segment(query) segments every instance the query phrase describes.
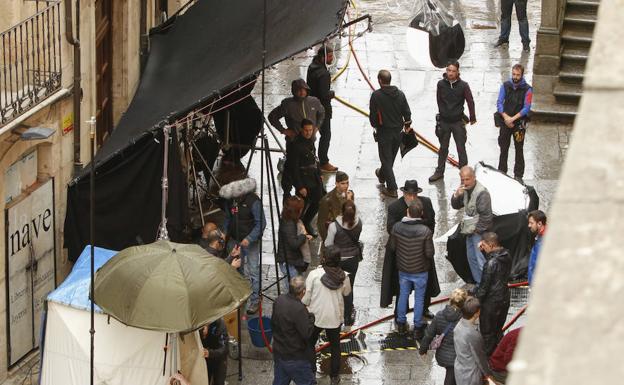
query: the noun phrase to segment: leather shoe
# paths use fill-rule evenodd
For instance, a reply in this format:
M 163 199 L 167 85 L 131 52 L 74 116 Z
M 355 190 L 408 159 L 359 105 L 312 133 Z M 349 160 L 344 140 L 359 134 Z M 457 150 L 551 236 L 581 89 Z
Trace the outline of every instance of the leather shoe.
M 328 162 L 320 166 L 321 171 L 326 172 L 334 172 L 338 171 L 338 167 L 335 166 Z
M 385 187 L 384 187 L 381 189 L 381 193 L 387 197 L 396 198 L 398 197 L 398 193 L 397 190 L 391 190 Z
M 509 46 L 508 45 L 508 41 L 498 39 L 493 45 L 494 48 L 503 47 Z
M 400 323 L 398 322 L 396 323 L 397 327 L 397 332 L 400 334 L 404 334 L 408 331 L 408 327 L 406 323 Z
M 444 173 L 436 172 L 428 178 L 429 182 L 434 182 L 440 179 L 444 178 Z
M 523 43 L 523 51 L 526 52 L 530 52 L 530 44 L 528 43 Z
M 434 314 L 428 309 L 425 309 L 423 312 L 423 317 L 430 319 L 432 319 L 434 318 Z
M 380 168 L 378 168 L 375 170 L 375 174 L 378 179 L 379 184 L 385 184 L 385 179 L 382 177 Z
M 413 333 L 414 340 L 420 342 L 424 337 L 425 330 L 427 326 L 428 325 L 424 324 L 420 327 L 415 327 Z

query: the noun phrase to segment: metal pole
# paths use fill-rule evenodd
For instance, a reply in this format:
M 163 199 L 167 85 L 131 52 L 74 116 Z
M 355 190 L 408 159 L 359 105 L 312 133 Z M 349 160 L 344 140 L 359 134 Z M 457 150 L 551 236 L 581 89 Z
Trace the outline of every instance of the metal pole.
M 239 306 L 237 310 L 237 314 L 238 322 L 237 320 L 238 338 L 238 381 L 242 381 L 243 377 L 242 370 L 242 358 L 241 327 L 241 307 Z
M 275 199 L 277 207 L 277 195 L 272 197 L 272 193 L 271 166 L 270 159 L 271 153 L 267 151 L 263 154 L 265 154 L 266 160 L 267 178 L 269 201 L 270 216 L 271 224 L 272 234 L 273 252 L 275 257 L 278 251 L 276 246 L 275 237 L 275 224 L 273 206 L 273 198 Z M 281 295 L 281 289 L 279 283 L 279 269 L 277 261 L 275 261 L 275 270 L 277 283 L 277 290 L 278 296 Z M 268 140 L 265 135 L 263 138 L 263 143 L 265 148 L 268 148 Z M 278 211 L 278 217 L 279 215 L 279 209 Z
M 95 235 L 94 228 L 95 185 L 95 139 L 96 118 L 93 115 L 87 123 L 90 124 L 91 157 L 90 166 L 90 210 L 89 214 L 90 230 L 90 301 L 90 373 L 90 385 L 94 385 L 94 348 L 95 324 L 94 315 L 94 275 L 95 271 L 94 252 Z
M 161 240 L 169 240 L 167 228 L 166 208 L 167 206 L 168 184 L 168 168 L 169 136 L 169 132 L 170 126 L 165 124 L 163 127 L 164 141 L 164 157 L 163 166 L 162 189 L 161 214 L 161 223 L 159 228 L 158 239 Z

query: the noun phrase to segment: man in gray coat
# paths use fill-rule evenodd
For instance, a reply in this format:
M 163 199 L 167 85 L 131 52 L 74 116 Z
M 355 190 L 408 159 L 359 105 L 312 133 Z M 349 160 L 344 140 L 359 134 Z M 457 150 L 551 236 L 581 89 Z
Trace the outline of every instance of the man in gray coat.
M 480 304 L 478 299 L 473 297 L 469 297 L 462 307 L 462 318 L 458 323 L 453 332 L 453 338 L 456 355 L 454 368 L 456 385 L 482 385 L 484 376 L 489 378 L 492 374 L 484 350 L 483 340 L 480 333 L 476 329 L 476 322 L 479 318 L 480 312 Z
M 481 282 L 482 270 L 485 263 L 485 257 L 478 246 L 482 238 L 482 234 L 490 229 L 492 225 L 493 219 L 490 194 L 487 189 L 477 181 L 475 172 L 473 168 L 468 166 L 463 166 L 460 171 L 461 184 L 451 198 L 451 206 L 457 210 L 464 208 L 464 213 L 462 221 L 460 224 L 460 231 L 466 238 L 466 251 L 468 262 L 474 281 L 478 284 Z

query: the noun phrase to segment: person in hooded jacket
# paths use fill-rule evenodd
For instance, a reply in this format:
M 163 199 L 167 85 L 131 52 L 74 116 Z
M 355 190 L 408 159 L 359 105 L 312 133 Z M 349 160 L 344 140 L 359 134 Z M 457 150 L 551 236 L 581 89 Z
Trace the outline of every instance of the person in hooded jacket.
M 381 191 L 385 196 L 398 198 L 396 179 L 393 170 L 393 165 L 401 143 L 401 131 L 411 132 L 411 112 L 404 93 L 395 86 L 391 86 L 391 73 L 385 69 L 378 72 L 379 89 L 374 91 L 371 96 L 369 120 L 371 125 L 375 130 L 375 136 L 378 146 L 378 151 L 381 167 L 374 171 L 380 184 L 385 186 Z
M 318 211 L 320 201 L 324 193 L 319 166 L 314 143 L 314 129 L 313 122 L 305 118 L 302 122 L 302 128 L 300 133 L 291 144 L 287 152 L 288 163 L 287 174 L 295 188 L 296 194 L 305 201 L 305 207 L 303 215 L 301 219 L 306 229 L 307 233 L 315 237 L 319 235 L 314 228 L 312 222 Z
M 449 297 L 449 304 L 442 310 L 437 313 L 425 331 L 425 335 L 420 345 L 419 352 L 421 356 L 426 355 L 431 343 L 435 336 L 444 334 L 443 340 L 435 353 L 435 357 L 438 365 L 446 369 L 444 385 L 456 385 L 454 370 L 454 366 L 456 355 L 454 345 L 453 330 L 457 323 L 462 317 L 461 309 L 468 295 L 464 289 L 458 288 L 453 291 Z
M 475 105 L 472 93 L 468 83 L 460 79 L 459 63 L 455 61 L 448 64 L 442 79 L 438 81 L 436 94 L 439 113 L 437 117 L 436 134 L 440 143 L 440 148 L 438 152 L 438 165 L 433 175 L 429 177 L 429 182 L 434 182 L 444 177 L 445 167 L 447 159 L 450 140 L 452 134 L 456 144 L 459 160 L 459 168 L 467 165 L 468 161 L 466 149 L 465 145 L 467 140 L 467 136 L 466 125 L 469 121 L 471 125 L 476 123 Z M 466 122 L 464 111 L 464 104 L 468 104 L 469 114 L 470 116 Z
M 325 117 L 319 128 L 320 137 L 318 148 L 318 154 L 321 170 L 327 172 L 336 172 L 339 168 L 329 163 L 328 153 L 331 137 L 331 128 L 330 124 L 332 116 L 332 112 L 331 99 L 335 96 L 334 91 L 330 90 L 331 80 L 331 76 L 327 66 L 332 64 L 334 59 L 333 48 L 323 44 L 318 50 L 314 58 L 307 71 L 307 83 L 310 88 L 310 94 L 319 99 L 325 110 Z
M 354 323 L 353 291 L 355 279 L 359 265 L 359 263 L 362 259 L 362 251 L 360 247 L 359 239 L 362 229 L 362 223 L 357 216 L 356 207 L 353 201 L 349 200 L 342 205 L 342 215 L 338 216 L 329 226 L 328 230 L 327 237 L 324 243 L 325 247 L 336 246 L 340 251 L 341 260 L 340 266 L 344 271 L 348 273 L 352 287 L 351 293 L 345 297 L 344 306 L 344 325 L 349 329 Z
M 311 121 L 314 127 L 315 133 L 322 124 L 325 118 L 325 110 L 318 98 L 310 95 L 310 88 L 303 79 L 296 79 L 291 84 L 291 89 L 293 96 L 282 100 L 280 104 L 269 113 L 268 118 L 270 124 L 286 137 L 286 160 L 283 168 L 288 168 L 289 160 L 287 155 L 291 145 L 301 130 L 301 124 L 304 119 Z M 281 182 L 285 197 L 290 196 L 292 185 L 288 175 L 284 174 Z M 286 127 L 283 126 L 280 119 L 285 119 Z
M 500 245 L 497 234 L 493 232 L 485 232 L 479 245 L 486 258 L 486 262 L 483 267 L 482 277 L 479 285 L 475 288 L 474 293 L 475 297 L 478 298 L 481 304 L 481 313 L 479 319 L 480 330 L 484 343 L 484 349 L 487 356 L 492 354 L 503 335 L 502 329 L 505 322 L 510 304 L 510 291 L 508 285 L 511 269 L 512 259 L 507 250 Z
M 323 264 L 310 272 L 306 280 L 306 292 L 301 301 L 315 317 L 315 332 L 313 337 L 314 345 L 323 329 L 330 343 L 330 376 L 332 385 L 340 382 L 339 372 L 340 368 L 340 327 L 344 318 L 344 299 L 351 291 L 350 279 L 340 266 L 341 258 L 340 250 L 335 247 L 328 247 Z
M 514 177 L 517 180 L 522 181 L 525 167 L 525 163 L 523 149 L 528 117 L 530 111 L 532 100 L 532 87 L 524 80 L 524 67 L 520 64 L 515 64 L 512 68 L 511 79 L 503 83 L 500 88 L 497 103 L 497 111 L 501 119 L 496 123 L 499 127 L 499 133 L 498 142 L 500 149 L 500 154 L 498 168 L 502 172 L 507 173 L 508 167 L 508 154 L 512 135 L 514 139 L 515 154 Z

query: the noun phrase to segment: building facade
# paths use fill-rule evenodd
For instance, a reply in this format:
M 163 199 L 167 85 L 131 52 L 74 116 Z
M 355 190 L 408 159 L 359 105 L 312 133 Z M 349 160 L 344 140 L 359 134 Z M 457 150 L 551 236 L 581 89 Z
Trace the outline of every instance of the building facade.
M 186 3 L 182 1 L 150 0 L 68 0 L 62 1 L 0 0 L 0 176 L 0 206 L 4 219 L 0 224 L 0 243 L 5 256 L 0 262 L 0 381 L 37 356 L 36 351 L 39 345 L 41 315 L 45 298 L 67 275 L 71 269 L 63 243 L 67 184 L 77 170 L 88 164 L 91 157 L 89 118 L 95 117 L 94 131 L 98 147 L 105 141 L 129 104 L 139 83 L 142 62 L 149 50 L 148 31 Z

